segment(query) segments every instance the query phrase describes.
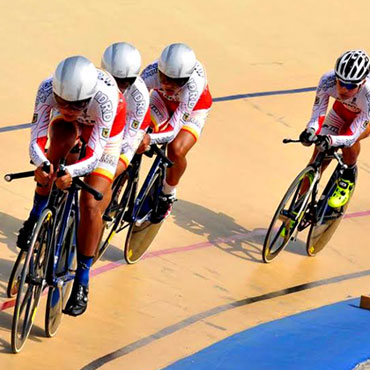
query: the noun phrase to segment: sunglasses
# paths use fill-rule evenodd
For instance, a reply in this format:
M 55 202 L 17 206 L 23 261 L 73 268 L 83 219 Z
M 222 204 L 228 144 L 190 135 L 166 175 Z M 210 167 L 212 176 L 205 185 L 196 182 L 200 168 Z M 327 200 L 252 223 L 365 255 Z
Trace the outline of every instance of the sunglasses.
M 76 111 L 80 111 L 86 108 L 90 102 L 91 98 L 86 99 L 78 101 L 75 101 L 71 102 L 63 99 L 54 93 L 54 97 L 56 102 L 59 107 L 68 110 Z
M 159 75 L 160 83 L 165 84 L 171 85 L 173 86 L 182 87 L 189 81 L 189 77 L 181 78 L 171 78 L 167 76 L 160 71 L 159 70 Z
M 347 83 L 343 82 L 338 79 L 339 85 L 342 87 L 346 88 L 348 90 L 352 90 L 358 87 L 359 85 L 360 84 L 352 83 Z

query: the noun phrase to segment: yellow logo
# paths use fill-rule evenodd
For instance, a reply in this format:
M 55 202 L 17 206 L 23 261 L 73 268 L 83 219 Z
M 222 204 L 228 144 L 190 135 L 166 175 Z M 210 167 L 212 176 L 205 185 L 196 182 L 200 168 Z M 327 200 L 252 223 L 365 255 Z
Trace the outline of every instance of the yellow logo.
M 107 128 L 103 128 L 102 131 L 102 137 L 107 138 L 109 137 L 109 129 Z

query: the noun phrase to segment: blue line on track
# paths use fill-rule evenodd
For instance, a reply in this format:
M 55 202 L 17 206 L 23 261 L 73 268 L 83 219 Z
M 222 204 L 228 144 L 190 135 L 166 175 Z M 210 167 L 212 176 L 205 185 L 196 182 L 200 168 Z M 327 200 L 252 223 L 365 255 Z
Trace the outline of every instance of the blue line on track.
M 213 99 L 214 102 L 219 102 L 236 100 L 241 99 L 258 97 L 278 95 L 282 95 L 300 93 L 315 91 L 317 87 L 308 87 L 306 88 L 293 89 L 274 91 L 260 92 L 243 94 L 233 95 L 222 97 L 218 97 Z M 1 127 L 0 128 L 0 133 L 24 129 L 31 127 L 32 123 L 23 124 Z
M 359 363 L 366 360 L 370 357 L 370 311 L 358 308 L 358 299 L 353 299 L 298 314 L 268 323 L 260 325 L 227 338 L 193 355 L 168 366 L 165 370 L 245 370 L 297 370 L 347 370 L 352 369 Z

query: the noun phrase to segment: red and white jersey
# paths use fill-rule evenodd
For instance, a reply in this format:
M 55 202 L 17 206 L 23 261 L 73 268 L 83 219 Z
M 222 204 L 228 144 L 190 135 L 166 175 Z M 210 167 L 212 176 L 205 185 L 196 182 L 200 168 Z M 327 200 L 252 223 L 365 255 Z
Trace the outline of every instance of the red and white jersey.
M 118 88 L 114 78 L 108 73 L 98 69 L 98 79 L 97 92 L 91 100 L 87 108 L 83 110 L 77 120 L 79 124 L 92 126 L 92 130 L 87 145 L 86 156 L 76 163 L 66 167 L 72 177 L 85 175 L 92 172 L 103 154 L 116 114 L 118 105 L 124 103 L 124 99 Z M 44 149 L 46 144 L 50 122 L 60 115 L 54 96 L 52 87 L 53 81 L 52 77 L 45 80 L 40 84 L 36 98 L 31 135 L 31 140 L 29 149 L 31 159 L 36 166 L 40 166 L 47 159 L 44 153 Z
M 367 78 L 365 84 L 361 86 L 358 92 L 354 97 L 344 100 L 339 97 L 336 86 L 336 78 L 334 70 L 332 70 L 322 76 L 318 85 L 311 118 L 307 126 L 309 128 L 314 128 L 316 132 L 319 128 L 319 122 L 320 118 L 326 115 L 330 96 L 336 100 L 334 109 L 338 110 L 336 107 L 342 106 L 346 110 L 350 112 L 346 115 L 350 117 L 350 126 L 347 135 L 329 135 L 333 146 L 351 146 L 366 128 L 367 124 L 370 120 L 370 78 Z
M 142 127 L 148 123 L 143 121 L 147 113 L 149 106 L 149 94 L 148 89 L 145 83 L 141 77 L 138 75 L 135 81 L 124 93 L 124 95 L 126 102 L 126 126 L 131 134 L 138 129 L 146 130 L 147 127 Z
M 151 134 L 151 143 L 157 143 L 168 142 L 174 139 L 180 130 L 186 122 L 187 119 L 194 109 L 200 98 L 207 86 L 207 78 L 205 69 L 201 63 L 197 61 L 195 68 L 188 81 L 175 95 L 171 96 L 165 94 L 161 87 L 158 71 L 158 61 L 155 61 L 144 69 L 141 75 L 149 91 L 154 90 L 158 92 L 164 100 L 171 102 L 177 103 L 177 107 L 174 111 L 168 122 L 168 125 L 165 131 L 158 134 Z
M 145 134 L 147 129 L 151 124 L 149 108 L 149 103 L 150 99 L 148 90 L 144 82 L 140 76 L 137 76 L 134 83 L 125 91 L 124 96 L 127 104 L 126 123 L 124 131 L 121 152 L 121 159 L 126 165 L 130 162 L 141 142 Z

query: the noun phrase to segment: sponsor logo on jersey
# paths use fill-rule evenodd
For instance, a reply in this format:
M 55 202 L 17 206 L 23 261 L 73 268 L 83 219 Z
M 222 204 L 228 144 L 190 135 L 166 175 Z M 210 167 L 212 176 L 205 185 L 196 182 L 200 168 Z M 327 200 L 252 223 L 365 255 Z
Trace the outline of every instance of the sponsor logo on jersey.
M 187 84 L 189 92 L 189 97 L 188 104 L 189 108 L 193 109 L 196 103 L 198 95 L 197 92 L 197 88 L 195 80 L 192 77 Z
M 137 89 L 134 89 L 131 95 L 136 104 L 136 115 L 139 117 L 143 116 L 145 112 L 145 105 L 144 98 L 141 92 Z
M 324 123 L 322 127 L 330 131 L 335 134 L 338 134 L 339 132 L 339 128 L 332 125 L 325 124 Z
M 146 79 L 152 76 L 157 73 L 158 69 L 158 66 L 157 62 L 146 67 L 142 73 L 141 77 L 145 80 Z
M 117 163 L 117 156 L 112 155 L 107 153 L 103 153 L 102 158 L 101 156 L 100 162 L 108 165 L 112 167 L 116 167 Z
M 52 81 L 51 79 L 42 84 L 38 92 L 36 99 L 36 106 L 40 103 L 45 103 L 47 99 L 52 93 Z
M 102 128 L 102 130 L 101 134 L 103 138 L 108 138 L 109 136 L 109 129 L 107 128 Z
M 324 91 L 329 89 L 335 86 L 336 84 L 336 77 L 335 75 L 331 75 L 323 79 L 321 85 L 319 86 L 319 90 L 321 89 L 325 90 Z
M 94 97 L 94 101 L 95 100 L 99 103 L 101 110 L 102 117 L 105 122 L 109 122 L 109 121 L 113 120 L 113 106 L 107 95 L 100 91 L 98 91 Z
M 108 74 L 101 71 L 99 71 L 98 74 L 98 79 L 102 81 L 108 86 L 113 86 L 114 84 L 114 83 L 110 77 L 109 78 Z

